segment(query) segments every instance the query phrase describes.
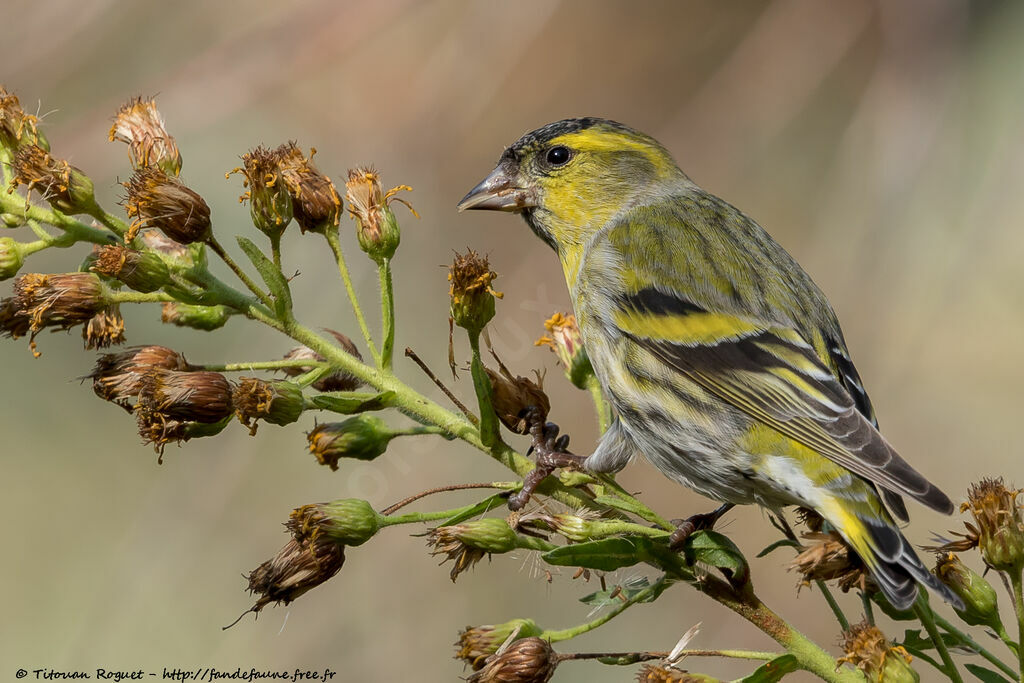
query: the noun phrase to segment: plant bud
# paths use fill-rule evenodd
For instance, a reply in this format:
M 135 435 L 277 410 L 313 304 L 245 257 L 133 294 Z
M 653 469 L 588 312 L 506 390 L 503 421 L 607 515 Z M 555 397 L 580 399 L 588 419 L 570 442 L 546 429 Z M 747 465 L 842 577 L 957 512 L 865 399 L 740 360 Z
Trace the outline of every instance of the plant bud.
M 182 355 L 164 346 L 151 345 L 133 347 L 118 353 L 100 355 L 92 372 L 83 379 L 92 379 L 94 393 L 103 399 L 117 404 L 132 412 L 132 401 L 136 399 L 141 390 L 143 377 L 153 368 L 180 371 L 190 370 L 190 366 Z
M 156 108 L 155 100 L 145 100 L 140 97 L 134 97 L 119 108 L 109 134 L 110 141 L 121 141 L 128 144 L 132 165 L 135 169 L 152 165 L 160 167 L 167 175 L 179 176 L 182 164 L 181 156 L 174 139 L 166 130 L 163 118 Z
M 491 383 L 493 395 L 492 400 L 495 412 L 503 424 L 514 433 L 525 434 L 531 429 L 527 419 L 528 415 L 541 423 L 545 422 L 550 409 L 550 402 L 543 390 L 543 377 L 536 371 L 537 382 L 521 376 L 513 376 L 499 359 L 499 373 L 488 368 L 484 369 Z
M 107 347 L 123 344 L 126 340 L 124 333 L 125 329 L 125 322 L 120 313 L 119 306 L 115 304 L 98 312 L 83 326 L 82 335 L 87 350 L 109 348 Z
M 595 378 L 594 371 L 582 342 L 582 337 L 574 315 L 556 313 L 543 324 L 548 334 L 535 341 L 536 346 L 548 346 L 556 355 L 567 377 L 576 387 L 585 389 Z
M 242 174 L 244 186 L 249 189 L 239 197 L 239 202 L 249 201 L 251 218 L 257 228 L 273 239 L 279 239 L 293 216 L 292 199 L 282 178 L 281 163 L 288 150 L 285 144 L 272 151 L 260 145 L 242 156 L 243 166 L 233 169 L 227 176 L 237 172 Z
M 231 317 L 232 313 L 230 309 L 223 305 L 205 306 L 187 304 L 175 301 L 175 302 L 163 302 L 161 317 L 162 322 L 180 327 L 185 327 L 205 331 L 212 331 L 223 327 Z
M 404 185 L 397 186 L 383 193 L 379 175 L 373 168 L 356 168 L 349 171 L 346 187 L 346 197 L 351 215 L 357 222 L 357 238 L 362 250 L 379 264 L 392 258 L 400 242 L 400 229 L 396 218 L 390 207 L 390 201 L 398 201 L 406 205 L 415 217 L 419 216 L 407 201 L 395 196 L 400 191 L 411 191 L 411 187 Z
M 380 528 L 381 516 L 363 499 L 340 499 L 328 503 L 305 505 L 293 511 L 286 525 L 299 541 L 314 537 L 318 534 L 324 534 L 334 542 L 347 546 L 360 546 L 374 536 Z
M 0 240 L 0 281 L 9 279 L 17 275 L 24 262 L 24 257 L 21 245 L 16 241 L 9 237 L 2 237 Z
M 324 533 L 302 541 L 292 539 L 271 559 L 263 563 L 248 575 L 248 591 L 259 596 L 251 611 L 258 612 L 269 603 L 275 602 L 287 605 L 308 591 L 335 576 L 341 569 L 345 561 L 344 546 L 333 541 Z
M 525 619 L 515 619 L 502 624 L 468 627 L 459 634 L 459 641 L 455 644 L 458 649 L 456 658 L 463 660 L 475 670 L 483 668 L 486 659 L 497 651 L 507 639 L 515 633 L 517 637 L 523 638 L 541 635 L 542 630 L 533 620 Z
M 27 312 L 21 310 L 18 306 L 15 297 L 7 297 L 0 300 L 0 334 L 6 337 L 16 339 L 28 334 L 31 328 L 31 321 Z
M 170 239 L 182 244 L 206 241 L 211 232 L 210 209 L 201 196 L 158 167 L 148 166 L 138 168 L 126 184 L 127 194 L 122 203 L 128 216 L 134 219 L 125 240 L 130 243 L 141 228 L 158 228 Z
M 25 113 L 20 105 L 18 97 L 8 92 L 0 85 L 0 147 L 15 150 L 23 144 L 36 144 L 45 150 L 49 149 L 48 144 L 42 139 L 37 127 L 38 123 L 37 117 Z
M 91 214 L 99 213 L 100 209 L 95 200 L 93 183 L 82 171 L 71 165 L 65 160 L 54 159 L 47 151 L 35 144 L 28 144 L 18 148 L 12 163 L 14 177 L 11 183 L 11 190 L 21 185 L 25 185 L 30 195 L 33 190 L 39 190 L 42 196 L 53 208 L 66 214 L 86 213 Z
M 281 161 L 280 165 L 282 179 L 291 197 L 294 217 L 303 234 L 307 231 L 321 233 L 338 226 L 342 208 L 342 201 L 332 181 L 318 170 L 311 162 L 316 150 L 312 148 L 309 157 L 305 158 L 293 141 L 282 146 Z
M 223 375 L 215 372 L 202 371 L 184 372 L 153 367 L 142 377 L 138 404 L 165 418 L 209 424 L 220 422 L 233 414 L 231 385 Z
M 319 424 L 308 435 L 309 449 L 320 463 L 336 471 L 340 458 L 351 458 L 361 460 L 373 460 L 385 452 L 390 441 L 396 435 L 380 418 L 369 415 L 357 415 L 341 422 Z
M 339 371 L 321 378 L 312 384 L 313 388 L 319 391 L 352 391 L 362 386 L 362 381 L 347 372 Z M 306 346 L 299 346 L 290 350 L 283 358 L 287 360 L 297 360 L 308 359 L 322 362 L 326 359 Z M 362 362 L 362 357 L 358 349 L 349 337 L 333 330 L 325 330 L 332 335 L 343 349 L 358 360 Z M 311 366 L 299 367 L 284 368 L 283 372 L 289 376 L 298 376 L 312 370 Z
M 844 632 L 842 645 L 846 655 L 837 662 L 850 663 L 863 672 L 869 680 L 897 683 L 916 683 L 920 680 L 918 675 L 910 666 L 912 658 L 903 647 L 893 647 L 878 628 L 865 622 L 851 626 L 850 630 Z
M 155 253 L 148 251 L 139 251 L 127 248 L 121 245 L 100 246 L 95 262 L 89 270 L 105 276 L 116 279 L 135 291 L 144 292 L 152 292 L 158 290 L 170 281 L 170 272 L 163 260 Z
M 23 216 L 9 213 L 0 213 L 0 224 L 1 222 L 5 228 L 16 228 L 25 224 L 25 220 Z
M 970 511 L 976 522 L 978 534 L 978 543 L 985 563 L 996 570 L 1020 572 L 1024 562 L 1024 524 L 1016 500 L 1021 491 L 1007 489 L 1001 479 L 985 479 L 970 488 L 967 502 L 961 506 L 961 511 Z
M 854 587 L 869 594 L 878 588 L 873 579 L 858 556 L 837 532 L 831 531 L 827 533 L 817 532 L 804 533 L 803 538 L 814 542 L 803 548 L 790 565 L 790 570 L 795 570 L 801 574 L 801 585 L 807 586 L 816 581 L 825 581 L 836 580 L 839 588 L 845 593 Z
M 539 637 L 528 637 L 513 642 L 488 659 L 482 669 L 471 675 L 467 680 L 471 683 L 545 683 L 550 680 L 558 664 L 558 657 L 548 641 Z
M 692 673 L 650 664 L 645 664 L 639 671 L 635 680 L 639 683 L 719 683 L 719 679 L 704 675 Z
M 450 311 L 455 324 L 477 335 L 495 315 L 495 297 L 502 298 L 502 294 L 492 289 L 491 283 L 498 275 L 490 269 L 488 259 L 469 249 L 465 255 L 457 254 L 449 269 L 448 278 L 450 285 Z
M 554 529 L 558 533 L 565 537 L 568 541 L 579 543 L 604 537 L 620 531 L 612 527 L 606 522 L 596 519 L 592 515 L 585 512 L 581 512 L 577 514 L 554 514 L 544 518 Z
M 17 319 L 24 318 L 29 322 L 28 331 L 32 332 L 30 346 L 35 356 L 39 356 L 34 341 L 37 333 L 45 327 L 67 329 L 76 325 L 89 322 L 108 306 L 104 288 L 95 274 L 77 272 L 62 274 L 45 274 L 31 273 L 20 276 L 15 280 L 13 302 L 14 314 L 10 320 L 20 329 L 21 324 Z
M 250 434 L 255 436 L 258 420 L 281 426 L 297 422 L 305 407 L 305 402 L 301 387 L 290 382 L 278 380 L 268 381 L 256 378 L 242 378 L 233 390 L 232 401 L 238 418 L 245 426 L 250 428 Z
M 954 610 L 963 621 L 970 625 L 986 625 L 998 631 L 1002 630 L 1000 617 L 998 610 L 997 595 L 991 584 L 964 564 L 953 552 L 939 556 L 935 569 L 936 576 L 962 600 L 965 606 L 965 610 Z
M 158 463 L 162 464 L 162 457 L 166 444 L 186 442 L 194 438 L 198 438 L 214 436 L 222 432 L 230 422 L 230 416 L 217 422 L 207 423 L 184 420 L 170 419 L 165 415 L 155 411 L 147 404 L 136 404 L 135 412 L 139 434 L 145 444 L 153 444 L 155 451 L 159 454 Z
M 187 245 L 174 241 L 155 228 L 139 232 L 138 238 L 146 248 L 159 256 L 170 269 L 181 270 L 187 270 L 197 267 L 206 267 L 205 247 L 204 243 L 195 243 Z

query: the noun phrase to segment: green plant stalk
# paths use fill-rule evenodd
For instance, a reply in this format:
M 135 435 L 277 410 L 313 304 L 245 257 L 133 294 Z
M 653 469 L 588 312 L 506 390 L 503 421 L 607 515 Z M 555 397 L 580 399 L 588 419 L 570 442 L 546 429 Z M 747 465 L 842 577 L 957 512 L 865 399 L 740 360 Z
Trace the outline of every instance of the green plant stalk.
M 663 576 L 659 580 L 640 591 L 601 616 L 589 622 L 565 629 L 559 630 L 546 630 L 540 634 L 540 638 L 553 642 L 557 642 L 573 638 L 593 630 L 607 623 L 633 605 L 658 595 L 668 587 L 666 583 L 667 579 Z
M 358 324 L 363 335 L 366 344 L 375 363 L 379 367 L 381 363 L 381 358 L 368 327 L 352 283 L 351 277 L 341 247 L 337 225 L 329 228 L 325 231 L 325 237 L 334 255 L 337 265 L 340 274 Z
M 873 606 L 871 599 L 864 591 L 860 591 L 860 596 L 864 610 L 865 618 L 870 625 L 875 625 L 875 622 Z
M 76 241 L 83 241 L 103 245 L 115 243 L 118 239 L 118 234 L 97 229 L 55 210 L 47 209 L 35 205 L 27 204 L 21 196 L 0 191 L 0 208 L 3 212 L 19 216 L 31 221 L 35 221 L 52 225 L 73 236 Z
M 208 238 L 207 243 L 211 248 L 252 293 L 267 307 L 272 310 L 274 309 L 274 304 L 269 295 L 260 288 L 255 283 L 238 265 L 231 257 L 217 240 L 212 235 Z
M 119 218 L 105 211 L 97 204 L 94 210 L 87 214 L 112 231 L 122 237 L 129 231 L 129 225 Z
M 272 370 L 292 368 L 311 368 L 315 369 L 331 367 L 325 362 L 306 359 L 289 359 L 283 360 L 218 364 L 203 364 L 198 367 L 204 371 L 227 372 L 234 372 L 264 370 Z
M 395 309 L 393 283 L 390 259 L 383 258 L 378 265 L 380 284 L 382 327 L 382 343 L 379 362 L 379 366 L 385 370 L 391 370 L 395 333 Z
M 571 660 L 598 660 L 605 664 L 632 665 L 639 662 L 665 658 L 669 656 L 670 652 L 610 652 L 606 653 L 575 653 L 559 654 L 559 661 Z M 679 658 L 694 657 L 719 657 L 745 660 L 770 661 L 782 656 L 786 653 L 777 653 L 757 651 L 728 649 L 708 650 L 687 649 L 676 652 Z
M 1024 577 L 1022 577 L 1022 567 L 1016 567 L 1009 572 L 1014 602 L 1015 613 L 1018 624 L 1018 645 L 1017 649 L 1019 673 L 1019 680 L 1024 683 Z
M 629 493 L 609 474 L 597 474 L 595 477 L 608 487 L 611 494 L 623 500 L 628 502 L 635 507 L 638 516 L 647 521 L 658 525 L 663 529 L 670 531 L 674 531 L 677 527 L 669 521 L 659 515 L 643 503 Z
M 421 425 L 412 427 L 396 429 L 391 431 L 391 435 L 398 436 L 421 435 L 427 434 L 438 435 L 448 435 L 447 431 L 439 427 L 430 425 Z
M 913 609 L 927 632 L 942 661 L 944 672 L 954 683 L 963 683 L 962 679 L 936 625 L 935 618 L 924 593 L 920 592 L 914 604 Z
M 271 245 L 272 256 L 272 260 L 277 269 L 280 271 L 282 270 L 281 251 L 281 234 L 277 234 L 269 237 Z
M 816 580 L 816 585 L 819 589 L 823 597 L 831 609 L 843 631 L 847 631 L 851 628 L 849 622 L 838 603 L 827 586 L 824 581 Z
M 145 293 L 128 290 L 120 290 L 118 291 L 108 290 L 104 297 L 111 303 L 153 303 L 172 302 L 177 300 L 167 293 L 159 291 Z
M 969 635 L 963 632 L 940 615 L 935 612 L 934 616 L 936 624 L 948 633 L 958 638 L 961 642 L 977 652 L 985 659 L 1011 677 L 1016 678 L 1019 674 L 984 647 L 983 647 Z
M 598 419 L 600 433 L 603 434 L 610 428 L 612 418 L 610 405 L 605 401 L 600 384 L 596 377 L 592 377 L 588 382 L 588 389 L 592 399 Z
M 471 369 L 475 392 L 478 400 L 480 418 L 479 431 L 481 442 L 489 448 L 498 448 L 503 443 L 500 437 L 498 422 L 492 400 L 493 396 L 491 382 L 484 369 L 480 351 L 480 331 L 467 331 L 472 352 Z

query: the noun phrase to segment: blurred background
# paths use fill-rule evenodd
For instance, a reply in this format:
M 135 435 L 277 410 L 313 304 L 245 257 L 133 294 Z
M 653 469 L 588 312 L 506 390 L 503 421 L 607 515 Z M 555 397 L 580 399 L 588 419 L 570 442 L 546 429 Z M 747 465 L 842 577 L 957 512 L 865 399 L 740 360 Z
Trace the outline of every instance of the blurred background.
M 126 146 L 106 141 L 114 110 L 132 95 L 154 95 L 184 156 L 183 179 L 207 199 L 223 244 L 251 232 L 239 177 L 223 178 L 249 148 L 292 140 L 318 149 L 317 165 L 340 183 L 351 165 L 375 163 L 387 187 L 407 182 L 419 221 L 396 205 L 404 236 L 395 261 L 399 350 L 411 345 L 442 376 L 447 354 L 447 286 L 443 264 L 467 245 L 490 255 L 504 294 L 490 335 L 502 357 L 518 374 L 545 367 L 556 420 L 584 453 L 597 437 L 589 398 L 565 382 L 551 352 L 533 346 L 546 316 L 570 306 L 556 258 L 515 216 L 456 213 L 453 206 L 520 134 L 560 117 L 594 115 L 620 120 L 660 139 L 694 180 L 752 215 L 795 255 L 831 298 L 889 440 L 958 502 L 972 479 L 999 474 L 1023 482 L 1016 425 L 1024 396 L 1024 270 L 1024 78 L 1024 3 L 913 0 L 907 2 L 623 2 L 585 1 L 496 3 L 448 1 L 178 3 L 53 0 L 17 10 L 17 25 L 0 43 L 3 84 L 43 117 L 53 152 L 92 174 L 100 201 L 112 212 L 130 170 Z M 8 667 L 72 670 L 197 667 L 338 670 L 338 680 L 456 680 L 464 674 L 451 646 L 461 628 L 528 616 L 553 629 L 586 621 L 589 608 L 576 599 L 596 589 L 562 572 L 549 583 L 527 557 L 495 557 L 453 583 L 411 528 L 391 529 L 349 554 L 341 574 L 288 607 L 271 608 L 223 633 L 223 626 L 252 604 L 242 577 L 287 541 L 282 524 L 297 505 L 350 496 L 365 497 L 379 508 L 435 484 L 509 478 L 501 467 L 467 446 L 430 437 L 395 441 L 384 458 L 331 471 L 314 463 L 303 436 L 314 416 L 286 429 L 264 425 L 255 439 L 237 424 L 218 437 L 168 448 L 162 467 L 140 441 L 131 418 L 78 382 L 95 359 L 74 333 L 40 336 L 41 359 L 33 359 L 24 340 L 0 344 L 3 389 L 0 584 L 7 587 L 0 623 L 0 660 Z M 670 649 L 683 632 L 701 621 L 696 647 L 772 648 L 765 636 L 693 590 L 682 587 L 563 647 L 566 651 Z M 294 344 L 239 318 L 213 334 L 162 327 L 156 305 L 126 309 L 128 342 L 173 345 L 195 363 L 277 359 Z M 302 321 L 357 334 L 325 244 L 290 228 L 283 247 Z M 797 588 L 784 551 L 755 562 L 754 579 L 763 599 L 832 650 L 839 632 L 820 596 Z M 685 517 L 714 505 L 637 462 L 620 479 L 666 516 Z M 752 557 L 777 534 L 759 509 L 732 511 L 721 527 Z M 375 326 L 376 273 L 344 218 L 350 264 Z M 566 663 L 556 681 L 623 681 L 634 673 L 590 663 Z M 915 506 L 908 536 L 919 544 L 961 524 Z M 85 251 L 35 255 L 27 271 L 73 271 Z M 689 661 L 689 669 L 732 678 L 750 669 L 728 661 Z M 443 399 L 401 353 L 396 367 L 417 389 Z M 841 595 L 850 615 L 859 615 L 859 600 Z M 454 386 L 465 397 L 472 389 L 465 375 Z M 451 507 L 472 500 L 452 493 Z

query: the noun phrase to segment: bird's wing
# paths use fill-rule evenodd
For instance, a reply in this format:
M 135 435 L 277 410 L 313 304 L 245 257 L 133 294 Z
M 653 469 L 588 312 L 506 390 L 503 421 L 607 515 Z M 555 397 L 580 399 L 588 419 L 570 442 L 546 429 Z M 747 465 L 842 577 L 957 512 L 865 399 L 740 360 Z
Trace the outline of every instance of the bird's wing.
M 677 293 L 651 286 L 619 296 L 611 319 L 622 333 L 674 371 L 682 374 L 711 394 L 883 488 L 903 493 L 934 509 L 950 514 L 954 507 L 949 499 L 897 454 L 857 406 L 850 392 L 819 358 L 811 345 L 794 329 L 733 314 L 707 310 Z

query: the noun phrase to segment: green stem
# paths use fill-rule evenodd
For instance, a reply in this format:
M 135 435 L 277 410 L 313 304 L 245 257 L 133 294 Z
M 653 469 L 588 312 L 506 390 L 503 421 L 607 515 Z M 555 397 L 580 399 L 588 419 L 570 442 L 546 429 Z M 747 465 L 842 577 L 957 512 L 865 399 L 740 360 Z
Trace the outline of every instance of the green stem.
M 1017 650 L 1018 658 L 1019 676 L 1022 683 L 1024 683 L 1024 587 L 1022 579 L 1022 568 L 1015 568 L 1009 572 L 1014 600 L 1014 605 L 1015 613 L 1018 624 L 1018 645 Z
M 870 625 L 875 625 L 873 605 L 869 595 L 864 591 L 860 591 L 860 595 L 864 611 L 865 618 Z
M 472 353 L 471 372 L 478 401 L 480 417 L 479 433 L 482 442 L 488 447 L 495 448 L 502 444 L 499 430 L 497 417 L 493 405 L 493 391 L 490 380 L 484 369 L 480 351 L 480 332 L 468 331 L 468 335 Z
M 426 512 L 412 512 L 399 515 L 389 515 L 381 516 L 378 521 L 381 527 L 406 524 L 419 523 L 449 519 L 477 507 L 473 504 L 452 509 L 446 510 Z
M 843 631 L 847 631 L 851 628 L 849 622 L 838 603 L 826 585 L 824 581 L 819 580 L 815 582 L 825 600 L 828 604 L 840 625 Z
M 393 430 L 391 433 L 396 436 L 431 434 L 436 435 L 448 435 L 447 431 L 439 427 L 426 425 Z
M 62 213 L 57 211 L 26 203 L 20 195 L 6 193 L 0 189 L 0 211 L 24 218 L 28 221 L 35 221 L 55 226 L 72 236 L 74 240 L 106 245 L 117 242 L 119 237 L 116 233 L 97 229 Z
M 270 237 L 272 256 L 273 263 L 280 272 L 282 270 L 281 253 L 281 234 L 271 235 Z
M 656 524 L 663 529 L 670 531 L 674 531 L 677 527 L 669 521 L 662 517 L 629 493 L 609 474 L 597 474 L 596 477 L 607 487 L 610 494 L 621 499 L 629 504 L 630 509 L 639 517 L 649 522 Z
M 912 608 L 927 632 L 942 661 L 944 673 L 955 683 L 963 683 L 962 679 L 944 641 L 941 636 L 936 625 L 935 616 L 928 603 L 927 598 L 922 590 Z
M 546 630 L 538 636 L 553 643 L 573 638 L 598 628 L 611 620 L 633 605 L 657 596 L 668 587 L 667 580 L 663 575 L 659 580 L 640 591 L 601 616 L 589 622 L 565 629 L 559 630 Z
M 224 372 L 270 370 L 293 368 L 314 368 L 329 367 L 326 362 L 307 359 L 291 359 L 285 360 L 250 362 L 218 364 L 203 364 L 198 366 L 199 369 L 207 371 Z
M 110 303 L 149 303 L 170 302 L 175 301 L 174 297 L 164 292 L 159 291 L 146 293 L 127 290 L 111 291 L 105 296 Z
M 380 285 L 382 320 L 382 334 L 383 338 L 379 362 L 380 367 L 385 370 L 389 370 L 392 365 L 392 361 L 395 332 L 395 310 L 392 273 L 389 259 L 385 258 L 380 261 L 378 268 Z
M 610 428 L 612 418 L 610 405 L 605 401 L 600 384 L 594 376 L 588 382 L 588 389 L 592 399 L 598 419 L 600 433 L 603 434 Z
M 982 646 L 969 635 L 963 632 L 940 615 L 936 613 L 934 616 L 936 624 L 941 628 L 950 634 L 955 636 L 963 643 L 975 651 L 992 664 L 1011 677 L 1015 678 L 1019 675 L 1014 669 L 1000 660 L 992 653 Z
M 381 358 L 373 340 L 354 289 L 340 244 L 338 228 L 334 227 L 325 230 L 325 236 L 335 258 L 340 275 L 342 279 L 356 319 L 368 348 L 377 366 L 381 365 Z
M 89 212 L 89 215 L 106 227 L 120 236 L 124 236 L 129 231 L 129 225 L 119 218 L 107 212 L 97 205 L 94 211 Z
M 249 277 L 230 256 L 219 242 L 212 235 L 208 238 L 207 243 L 211 248 L 224 262 L 247 288 L 268 308 L 273 310 L 275 306 L 269 295 L 256 285 Z
M 665 658 L 669 656 L 670 652 L 611 652 L 607 653 L 573 653 L 559 654 L 559 661 L 572 660 L 616 660 L 625 665 L 631 665 L 639 662 Z M 746 650 L 724 649 L 710 650 L 684 649 L 674 653 L 681 659 L 688 657 L 719 657 L 746 660 L 771 661 L 786 653 L 778 653 Z

